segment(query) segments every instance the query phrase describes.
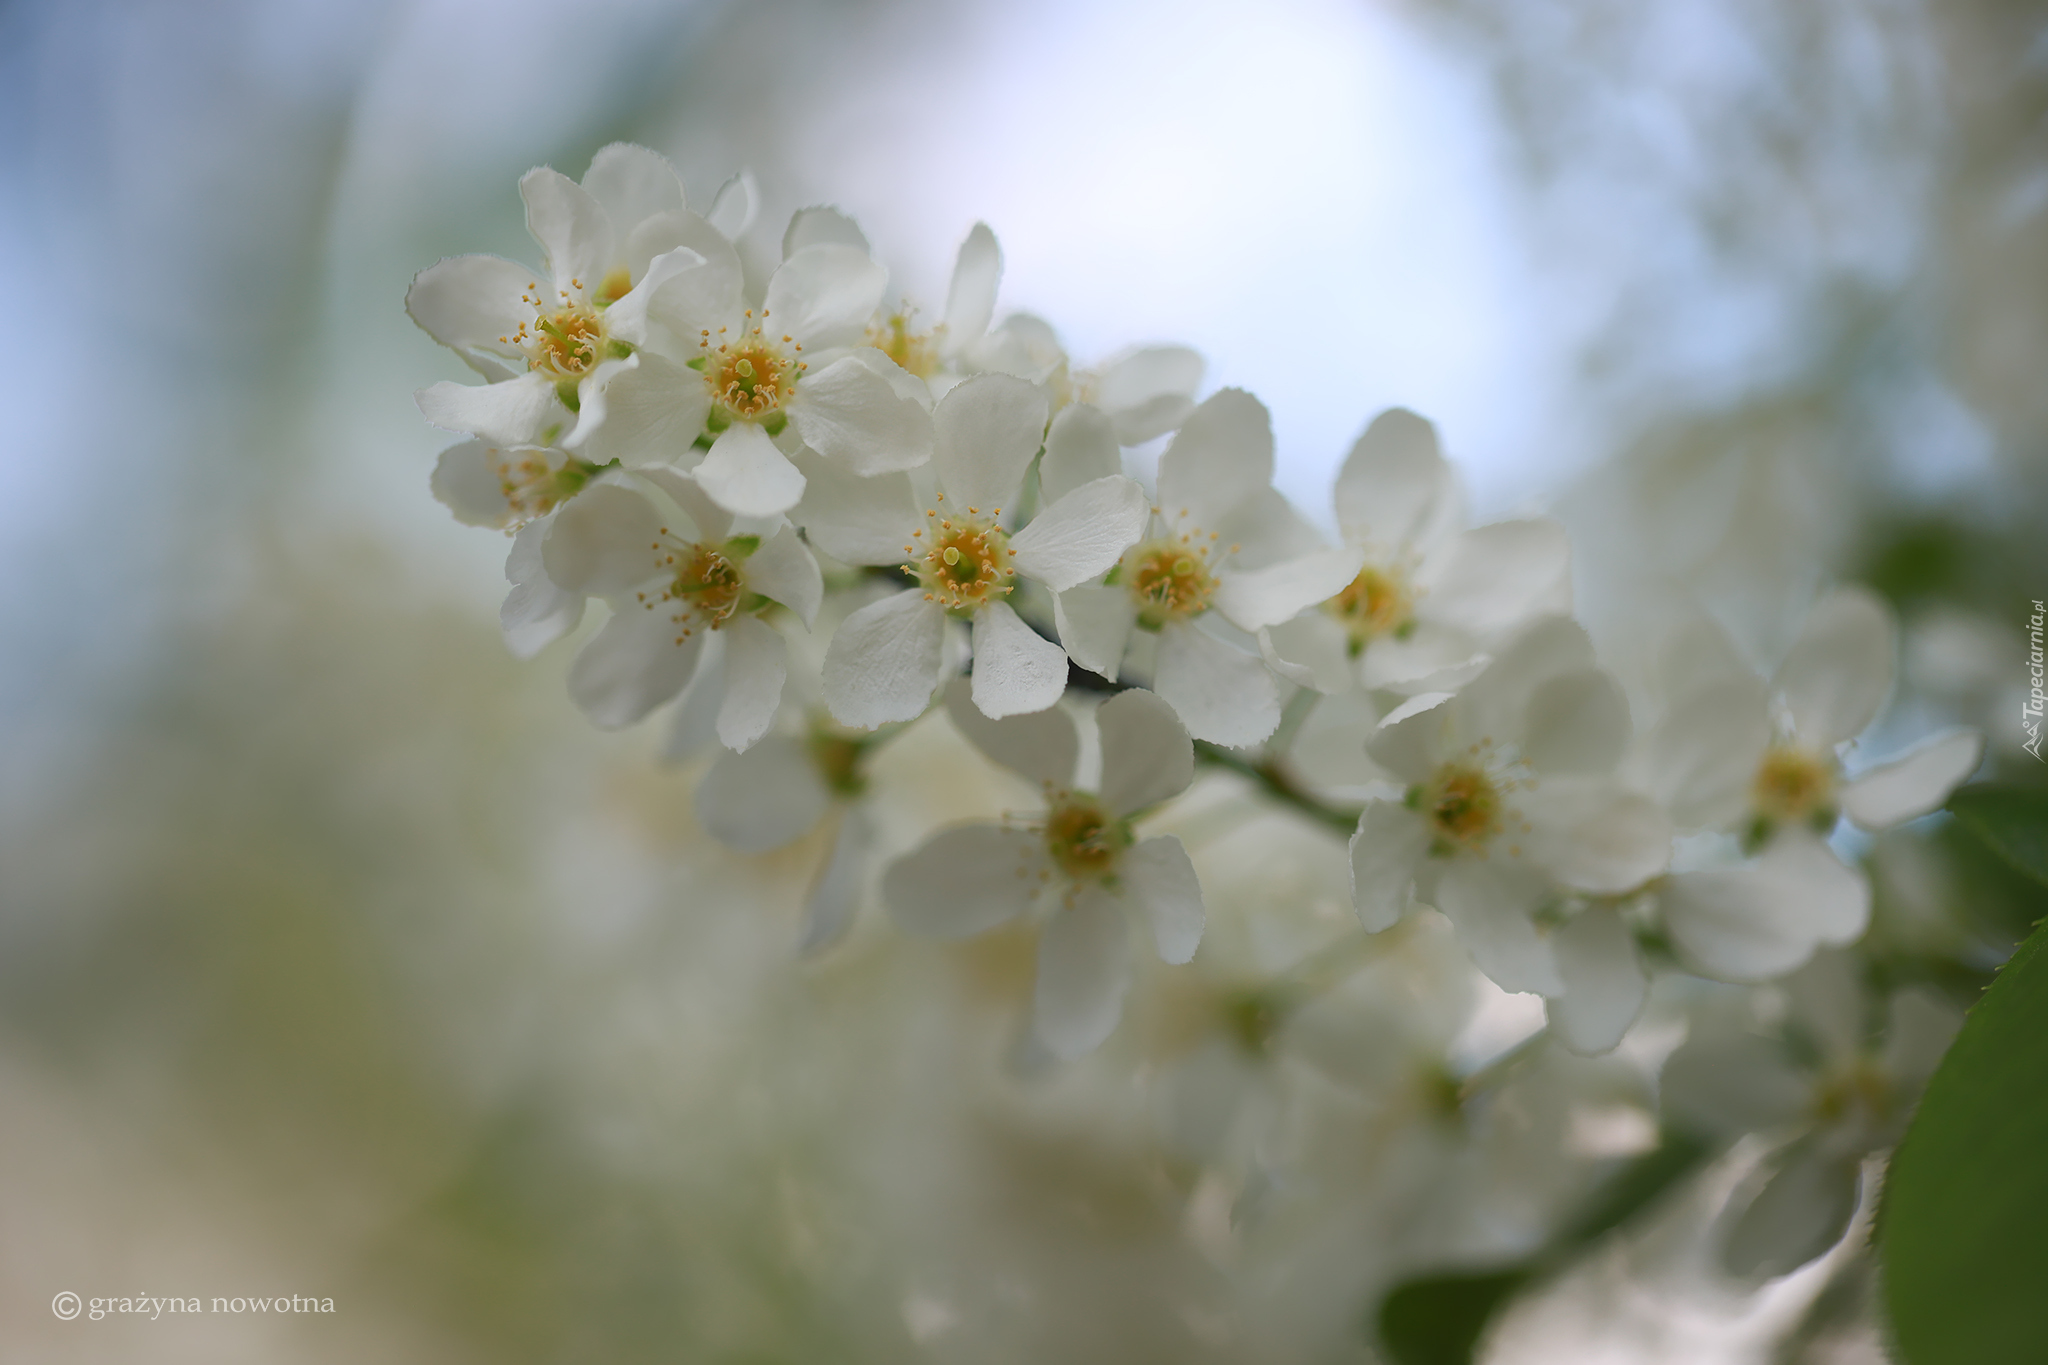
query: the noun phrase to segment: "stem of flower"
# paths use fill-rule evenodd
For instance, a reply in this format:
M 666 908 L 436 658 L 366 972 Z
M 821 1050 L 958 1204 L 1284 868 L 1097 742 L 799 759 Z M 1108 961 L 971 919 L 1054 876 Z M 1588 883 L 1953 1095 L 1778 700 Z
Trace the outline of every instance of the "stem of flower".
M 1205 741 L 1194 742 L 1195 757 L 1199 762 L 1234 772 L 1250 780 L 1268 797 L 1296 810 L 1328 828 L 1347 837 L 1355 831 L 1360 813 L 1357 809 L 1340 807 L 1326 803 L 1302 787 L 1285 769 L 1278 759 L 1270 756 L 1254 761 L 1231 749 Z

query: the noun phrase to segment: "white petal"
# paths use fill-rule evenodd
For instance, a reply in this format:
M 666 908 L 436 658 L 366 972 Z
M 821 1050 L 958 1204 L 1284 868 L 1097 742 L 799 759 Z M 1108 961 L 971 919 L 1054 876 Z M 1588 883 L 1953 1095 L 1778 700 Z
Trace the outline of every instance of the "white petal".
M 1146 839 L 1125 853 L 1118 869 L 1128 898 L 1146 912 L 1157 952 L 1163 962 L 1177 966 L 1193 958 L 1203 933 L 1205 914 L 1200 882 L 1180 839 L 1167 835 Z
M 1772 1133 L 1804 1118 L 1812 1098 L 1810 1076 L 1793 1066 L 1782 1045 L 1759 1036 L 1698 1026 L 1666 1062 L 1659 1078 L 1660 1099 L 1665 1110 L 1685 1128 L 1710 1136 L 1733 1137 L 1749 1133 Z
M 960 247 L 948 292 L 943 321 L 950 344 L 957 346 L 982 336 L 988 329 L 993 314 L 1003 266 L 1000 248 L 992 231 L 983 223 L 976 223 Z
M 660 573 L 659 552 L 652 548 L 663 528 L 660 514 L 644 495 L 617 485 L 600 483 L 586 490 L 559 510 L 543 543 L 543 558 L 549 577 L 564 588 L 591 595 L 610 596 L 624 594 Z
M 1387 689 L 1407 695 L 1428 691 L 1453 691 L 1476 678 L 1492 660 L 1470 633 L 1432 620 L 1416 620 L 1406 638 L 1384 636 L 1370 642 L 1359 665 L 1359 679 L 1367 689 Z
M 1773 679 L 1773 689 L 1783 694 L 1790 708 L 1798 736 L 1808 744 L 1829 745 L 1855 737 L 1875 718 L 1891 686 L 1897 632 L 1890 609 L 1872 593 L 1856 586 L 1836 589 L 1810 609 L 1800 634 Z
M 497 448 L 477 440 L 446 448 L 438 458 L 431 480 L 431 491 L 462 523 L 494 529 L 504 527 L 513 516 L 498 470 L 501 456 Z
M 801 380 L 791 410 L 799 432 L 811 448 L 862 476 L 870 477 L 914 468 L 931 459 L 933 448 L 932 416 L 913 398 L 904 396 L 860 356 L 846 356 Z
M 1027 911 L 1043 890 L 1046 862 L 1042 837 L 1029 831 L 992 825 L 966 825 L 940 831 L 911 853 L 895 860 L 882 875 L 881 892 L 898 925 L 911 935 L 946 940 L 971 937 L 1015 918 Z
M 862 477 L 816 455 L 800 451 L 796 460 L 807 481 L 804 497 L 789 516 L 804 528 L 812 543 L 836 559 L 855 565 L 900 565 L 911 557 L 912 532 L 921 528 L 909 477 L 899 473 Z
M 579 380 L 576 386 L 578 404 L 570 431 L 559 439 L 559 444 L 566 449 L 581 451 L 603 426 L 608 412 L 607 391 L 614 379 L 639 368 L 640 360 L 638 354 L 625 357 L 611 357 L 604 360 Z
M 976 705 L 991 718 L 1044 710 L 1057 702 L 1064 691 L 1069 667 L 1064 649 L 1033 631 L 1005 602 L 995 602 L 981 609 L 974 618 L 973 641 L 972 697 Z
M 1819 944 L 1847 944 L 1860 936 L 1868 922 L 1870 889 L 1862 875 L 1842 865 L 1823 843 L 1795 831 L 1784 831 L 1753 862 L 1729 869 L 1677 874 L 1667 880 L 1661 899 L 1666 926 L 1677 949 L 1702 974 L 1729 981 L 1759 981 L 1786 974 L 1808 959 Z
M 406 296 L 406 311 L 421 328 L 440 343 L 466 354 L 471 351 L 502 352 L 512 348 L 508 339 L 523 324 L 532 324 L 535 309 L 524 300 L 534 279 L 527 268 L 492 255 L 464 255 L 443 260 L 417 274 Z
M 1488 639 L 1515 629 L 1538 616 L 1569 612 L 1572 602 L 1569 541 L 1561 524 L 1545 518 L 1496 523 L 1464 532 L 1448 548 L 1440 560 L 1417 578 L 1418 587 L 1425 590 L 1420 609 L 1433 619 L 1447 621 Z
M 1594 653 L 1590 638 L 1578 622 L 1562 616 L 1538 620 L 1498 653 L 1491 664 L 1459 693 L 1461 716 L 1471 738 L 1490 737 L 1500 743 L 1517 742 L 1523 735 L 1533 694 L 1550 678 L 1594 666 Z
M 1407 409 L 1395 408 L 1380 413 L 1357 440 L 1338 475 L 1334 493 L 1336 515 L 1346 541 L 1388 547 L 1410 544 L 1431 520 L 1454 476 L 1440 453 L 1436 431 L 1430 422 Z
M 790 334 L 810 351 L 858 342 L 881 301 L 888 273 L 863 250 L 843 244 L 821 244 L 803 248 L 785 260 L 768 282 L 762 315 L 773 334 Z
M 1548 996 L 1562 995 L 1565 989 L 1549 942 L 1537 931 L 1529 915 L 1541 897 L 1541 884 L 1536 879 L 1497 865 L 1460 857 L 1451 859 L 1440 875 L 1435 892 L 1435 906 L 1450 920 L 1477 967 L 1504 990 L 1512 993 L 1531 992 Z
M 1176 518 L 1184 508 L 1195 526 L 1220 531 L 1225 520 L 1249 498 L 1267 489 L 1273 472 L 1273 442 L 1269 413 L 1258 399 L 1240 389 L 1223 389 L 1194 408 L 1159 461 L 1158 472 L 1159 503 L 1168 519 Z
M 561 588 L 545 573 L 542 546 L 551 521 L 539 521 L 522 528 L 515 537 L 507 560 L 506 575 L 513 586 L 501 608 L 500 623 L 508 647 L 516 658 L 531 659 L 547 645 L 573 630 L 580 620 L 586 603 L 586 594 Z
M 810 246 L 834 244 L 855 248 L 865 255 L 869 253 L 869 243 L 853 219 L 837 209 L 829 206 L 814 206 L 798 210 L 792 217 L 783 239 L 783 253 L 786 260 Z
M 1051 504 L 1082 485 L 1122 472 L 1121 455 L 1110 420 L 1099 410 L 1086 404 L 1071 404 L 1055 414 L 1046 437 L 1044 453 L 1040 462 L 1040 493 L 1044 501 Z
M 703 233 L 694 215 L 684 212 L 668 212 L 646 220 L 629 236 L 622 254 L 632 287 L 605 310 L 606 328 L 611 337 L 638 346 L 656 346 L 667 353 L 694 351 L 695 339 L 678 338 L 652 323 L 647 313 L 656 293 L 669 279 L 710 259 L 690 243 Z
M 631 725 L 680 692 L 694 672 L 706 632 L 695 629 L 685 637 L 666 612 L 630 606 L 618 610 L 578 654 L 568 673 L 569 695 L 598 728 L 613 729 Z
M 1524 758 L 1539 772 L 1561 774 L 1600 774 L 1612 771 L 1626 750 L 1631 734 L 1628 700 L 1618 681 L 1603 670 L 1591 667 L 1547 678 L 1530 699 L 1522 749 Z
M 1047 402 L 1041 389 L 1007 374 L 975 375 L 952 388 L 931 414 L 935 435 L 932 461 L 942 489 L 957 511 L 976 506 L 983 512 L 1013 504 L 1031 459 L 1038 452 L 1046 426 Z
M 1425 819 L 1399 803 L 1374 799 L 1366 804 L 1349 845 L 1351 890 L 1355 908 L 1364 929 L 1375 933 L 1391 927 L 1407 912 L 1415 872 L 1431 841 Z
M 579 301 L 597 289 L 613 259 L 616 240 L 612 225 L 597 201 L 575 182 L 548 167 L 538 167 L 523 176 L 519 188 L 526 205 L 527 224 L 535 240 L 543 247 L 555 288 Z
M 1324 613 L 1304 613 L 1291 620 L 1258 631 L 1261 655 L 1270 668 L 1298 685 L 1329 695 L 1349 690 L 1355 680 L 1345 632 Z
M 696 788 L 694 803 L 699 822 L 720 841 L 742 852 L 759 853 L 781 847 L 807 834 L 826 813 L 832 800 L 802 742 L 787 735 L 767 736 L 743 752 L 723 752 Z
M 1611 1052 L 1637 1018 L 1646 1000 L 1648 984 L 1630 929 L 1617 912 L 1601 907 L 1586 908 L 1551 935 L 1550 943 L 1566 993 L 1547 1002 L 1548 1022 L 1572 1051 L 1588 1056 Z
M 1139 483 L 1114 474 L 1074 489 L 1043 510 L 1009 542 L 1018 569 L 1058 593 L 1102 576 L 1119 561 L 1124 552 L 1141 538 L 1150 517 L 1149 499 Z
M 809 627 L 813 622 L 822 600 L 822 575 L 816 560 L 792 527 L 785 524 L 765 540 L 744 563 L 746 587 L 790 609 Z
M 704 258 L 704 263 L 683 269 L 649 285 L 644 303 L 637 304 L 648 328 L 665 331 L 668 343 L 685 356 L 698 354 L 704 342 L 703 333 L 709 331 L 715 338 L 722 329 L 738 329 L 744 326 L 742 294 L 742 268 L 729 243 L 719 247 L 693 241 L 689 246 Z
M 616 233 L 627 234 L 647 219 L 663 213 L 683 210 L 685 206 L 682 183 L 670 163 L 662 156 L 644 147 L 624 142 L 607 145 L 596 153 L 580 184 L 603 210 Z
M 1306 608 L 1327 600 L 1350 584 L 1363 567 L 1365 552 L 1359 547 L 1347 546 L 1311 553 L 1251 572 L 1221 572 L 1213 604 L 1232 622 L 1248 632 L 1289 620 Z
M 616 459 L 627 469 L 662 464 L 688 468 L 700 458 L 694 443 L 703 430 L 711 399 L 702 375 L 650 351 L 636 353 L 637 366 L 613 373 L 604 392 L 605 419 L 584 442 L 580 452 L 593 463 L 604 464 Z
M 1130 978 L 1129 936 L 1120 905 L 1103 889 L 1092 887 L 1082 892 L 1073 905 L 1056 912 L 1041 935 L 1034 998 L 1034 1032 L 1056 1056 L 1065 1059 L 1081 1056 L 1099 1045 L 1116 1027 Z
M 631 476 L 615 476 L 626 486 L 651 490 L 650 497 L 661 512 L 667 528 L 683 539 L 714 543 L 721 542 L 732 535 L 735 523 L 733 515 L 713 502 L 692 476 L 669 467 L 656 465 L 634 471 Z
M 1094 403 L 1111 416 L 1120 443 L 1134 446 L 1169 432 L 1182 423 L 1193 407 L 1193 396 L 1200 387 L 1205 367 L 1201 354 L 1183 346 L 1151 346 L 1130 351 L 1103 364 L 1093 387 Z
M 1188 734 L 1171 706 L 1153 693 L 1130 688 L 1102 704 L 1096 712 L 1102 756 L 1101 799 L 1111 812 L 1122 817 L 1181 794 L 1193 781 L 1193 749 Z
M 828 648 L 823 666 L 824 695 L 831 713 L 844 724 L 869 729 L 887 722 L 915 719 L 925 709 L 940 678 L 941 650 L 946 619 L 944 610 L 914 591 L 896 594 L 854 612 L 839 626 Z
M 1681 829 L 1720 828 L 1739 818 L 1748 805 L 1750 787 L 1771 738 L 1771 724 L 1765 684 L 1753 675 L 1729 677 L 1688 694 L 1645 735 L 1640 764 L 1651 792 L 1665 804 Z
M 1818 1258 L 1843 1238 L 1858 1202 L 1860 1174 L 1856 1160 L 1826 1152 L 1817 1144 L 1800 1144 L 1789 1155 L 1730 1227 L 1721 1255 L 1722 1266 L 1739 1277 L 1761 1279 L 1786 1274 Z
M 1109 587 L 1094 586 L 1073 588 L 1055 596 L 1055 626 L 1063 646 L 1075 662 L 1111 681 L 1116 681 L 1137 613 L 1128 591 L 1121 586 Z
M 572 416 L 557 396 L 553 385 L 534 372 L 501 382 L 471 386 L 445 380 L 415 393 L 416 403 L 428 422 L 443 429 L 471 434 L 494 446 L 549 445 L 551 428 L 558 432 L 569 425 Z
M 971 700 L 971 684 L 966 678 L 956 678 L 948 685 L 944 697 L 947 713 L 958 730 L 987 757 L 1031 780 L 1064 789 L 1073 785 L 1080 741 L 1073 719 L 1058 706 L 993 720 Z
M 1411 784 L 1427 781 L 1457 744 L 1456 722 L 1459 709 L 1451 696 L 1440 694 L 1425 694 L 1411 699 L 1387 714 L 1365 741 L 1365 749 L 1374 762 L 1403 782 Z
M 1010 374 L 1033 383 L 1045 383 L 1067 360 L 1052 328 L 1041 319 L 1020 313 L 1011 315 L 985 336 L 968 344 L 963 357 L 968 369 Z
M 858 908 L 874 844 L 874 834 L 865 814 L 857 807 L 845 810 L 840 820 L 831 852 L 807 900 L 805 923 L 798 951 L 805 956 L 816 954 L 840 940 L 850 925 Z
M 1259 658 L 1211 637 L 1192 625 L 1175 623 L 1160 631 L 1153 689 L 1173 707 L 1192 737 L 1237 748 L 1257 743 L 1273 733 L 1280 720 L 1279 689 L 1273 677 Z
M 706 220 L 725 238 L 737 240 L 752 224 L 761 198 L 750 172 L 743 170 L 731 176 L 721 185 L 705 215 Z M 862 241 L 857 243 L 864 251 L 867 245 Z
M 659 752 L 662 762 L 681 765 L 694 760 L 718 743 L 717 720 L 725 702 L 726 682 L 722 632 L 712 632 L 705 642 L 696 674 L 672 712 L 667 735 Z
M 1533 795 L 1516 806 L 1533 827 L 1526 839 L 1532 857 L 1563 885 L 1595 894 L 1619 894 L 1637 887 L 1669 866 L 1673 834 L 1667 816 L 1653 801 L 1610 780 L 1594 777 L 1548 777 L 1540 779 Z
M 1925 739 L 1901 755 L 1860 774 L 1843 792 L 1842 805 L 1847 816 L 1865 829 L 1878 830 L 1924 815 L 1941 807 L 1953 791 L 1975 771 L 1982 758 L 1984 745 L 1982 733 L 1972 729 L 1953 729 Z
M 725 639 L 726 694 L 716 722 L 720 741 L 731 751 L 745 751 L 766 733 L 779 707 L 787 670 L 787 642 L 777 630 L 758 619 L 746 618 L 729 621 L 719 632 Z
M 703 490 L 722 507 L 739 516 L 776 516 L 791 510 L 801 500 L 806 479 L 759 426 L 749 423 L 736 423 L 721 434 L 693 473 Z

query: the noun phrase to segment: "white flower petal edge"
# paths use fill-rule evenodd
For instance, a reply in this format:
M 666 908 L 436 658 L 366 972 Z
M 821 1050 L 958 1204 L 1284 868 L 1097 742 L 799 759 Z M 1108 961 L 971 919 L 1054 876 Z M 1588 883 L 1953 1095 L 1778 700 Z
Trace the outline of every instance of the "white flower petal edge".
M 1074 722 L 1064 709 L 1054 707 L 994 720 L 972 702 L 970 681 L 957 677 L 946 687 L 944 700 L 948 716 L 963 735 L 990 759 L 1032 781 L 1063 789 L 1072 785 L 1079 754 L 1079 736 Z
M 633 724 L 680 692 L 694 674 L 705 633 L 700 631 L 677 641 L 674 626 L 665 613 L 627 609 L 617 610 L 577 655 L 568 675 L 569 695 L 599 729 L 617 729 Z
M 1860 774 L 1842 792 L 1842 809 L 1858 826 L 1875 831 L 1925 815 L 1941 807 L 1953 791 L 1975 771 L 1984 754 L 1983 734 L 1972 729 L 1955 729 L 1929 737 L 1898 756 Z
M 1205 912 L 1199 879 L 1180 840 L 1172 836 L 1156 836 L 1142 841 L 1125 853 L 1120 867 L 1126 896 L 1145 911 L 1160 960 L 1173 966 L 1190 961 L 1198 948 L 1204 928 Z
M 832 801 L 801 741 L 788 736 L 772 734 L 742 752 L 722 752 L 695 790 L 694 806 L 699 821 L 714 837 L 739 852 L 754 854 L 782 847 L 807 834 L 824 816 Z
M 843 938 L 860 906 L 861 894 L 874 848 L 874 832 L 867 815 L 858 806 L 842 811 L 831 851 L 806 902 L 806 914 L 799 946 L 800 954 L 807 957 L 822 952 Z
M 515 536 L 504 571 L 512 586 L 500 610 L 500 624 L 508 649 L 517 659 L 531 659 L 549 644 L 572 631 L 581 620 L 587 601 L 586 594 L 560 587 L 547 574 L 543 559 L 543 543 L 549 527 L 547 522 L 535 522 L 521 529 Z
M 1375 799 L 1366 804 L 1349 844 L 1352 896 L 1360 922 L 1367 931 L 1377 933 L 1397 923 L 1410 905 L 1412 882 L 1418 865 L 1429 850 L 1430 835 L 1424 818 L 1399 803 Z
M 994 601 L 975 613 L 973 631 L 972 700 L 991 719 L 1043 710 L 1055 704 L 1064 693 L 1068 672 L 1068 658 L 1061 646 L 1045 639 L 1027 625 L 1007 603 Z
M 913 852 L 894 861 L 883 874 L 882 894 L 900 928 L 916 936 L 948 940 L 970 937 L 1025 914 L 1042 892 L 1045 857 L 1041 836 L 1033 832 L 990 825 L 968 825 L 940 831 Z
M 1034 999 L 1034 1031 L 1056 1057 L 1069 1060 L 1093 1050 L 1115 1029 L 1131 974 L 1129 935 L 1122 909 L 1110 894 L 1097 886 L 1083 890 L 1072 905 L 1056 911 L 1040 937 Z
M 1600 1055 L 1616 1047 L 1639 1015 L 1647 999 L 1648 981 L 1628 926 L 1617 911 L 1597 906 L 1585 909 L 1551 934 L 1550 941 L 1565 994 L 1545 1002 L 1549 1023 L 1571 1050 L 1582 1055 Z
M 1102 753 L 1101 799 L 1112 814 L 1123 817 L 1184 792 L 1193 780 L 1193 748 L 1188 735 L 1169 703 L 1149 692 L 1133 689 L 1122 692 L 1099 707 L 1096 714 Z
M 925 708 L 940 679 L 945 612 L 913 591 L 896 594 L 856 611 L 839 626 L 829 645 L 823 664 L 823 689 L 829 711 L 844 725 L 870 729 L 887 722 L 914 720 Z
M 1076 663 L 1112 682 L 1116 681 L 1135 621 L 1136 609 L 1127 591 L 1121 587 L 1077 587 L 1055 596 L 1055 626 L 1063 646 Z
M 1195 625 L 1173 622 L 1160 632 L 1154 691 L 1169 702 L 1193 737 L 1235 748 L 1255 744 L 1272 734 L 1279 724 L 1281 712 L 1278 684 L 1259 658 L 1214 639 Z
M 726 693 L 717 718 L 717 735 L 725 747 L 736 752 L 744 751 L 767 732 L 780 705 L 787 669 L 787 643 L 781 633 L 757 618 L 739 618 L 728 623 L 720 632 L 725 638 Z
M 985 374 L 968 379 L 951 389 L 933 411 L 934 441 L 932 464 L 943 490 L 954 508 L 990 512 L 1014 499 L 1030 462 L 1039 450 L 1047 419 L 1047 399 L 1038 387 L 1009 375 Z
M 1058 594 L 1106 574 L 1142 535 L 1150 515 L 1149 501 L 1141 485 L 1120 475 L 1110 475 L 1076 488 L 1045 509 L 1009 541 L 1017 568 Z
M 1854 587 L 1842 587 L 1822 598 L 1809 612 L 1800 633 L 1775 675 L 1772 688 L 1787 700 L 1798 736 L 1810 744 L 1830 745 L 1856 737 L 1875 718 L 1891 686 L 1897 631 L 1890 609 L 1870 591 Z
M 1102 411 L 1085 404 L 1074 404 L 1060 410 L 1053 419 L 1040 462 L 1040 494 L 1050 504 L 1082 486 L 1122 472 L 1121 456 L 1113 427 Z
M 1864 877 L 1842 865 L 1824 843 L 1797 831 L 1784 831 L 1752 862 L 1728 869 L 1675 874 L 1664 884 L 1661 900 L 1665 923 L 1679 952 L 1703 975 L 1734 982 L 1762 981 L 1785 974 L 1806 961 L 1821 944 L 1849 944 L 1863 933 L 1869 917 L 1870 891 Z
M 1529 914 L 1543 893 L 1538 879 L 1464 858 L 1451 860 L 1440 873 L 1434 895 L 1435 906 L 1450 920 L 1475 964 L 1504 991 L 1557 997 L 1566 992 L 1550 942 L 1538 932 Z
M 758 425 L 738 422 L 720 434 L 694 473 L 698 483 L 718 505 L 739 516 L 779 516 L 798 505 L 805 488 L 805 477 Z

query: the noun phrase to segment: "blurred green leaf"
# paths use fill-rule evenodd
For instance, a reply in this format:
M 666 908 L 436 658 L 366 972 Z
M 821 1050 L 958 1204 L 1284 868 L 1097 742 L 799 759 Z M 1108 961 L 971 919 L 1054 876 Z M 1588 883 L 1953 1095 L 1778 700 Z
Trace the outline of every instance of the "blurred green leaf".
M 1911 1365 L 1963 1365 L 2041 1359 L 2040 1301 L 2048 1273 L 2048 1085 L 2048 929 L 2043 926 L 2024 943 L 1969 1014 L 1961 1033 L 1929 1085 L 1915 1119 L 1890 1165 L 1878 1227 L 1887 1306 L 1900 1356 Z
M 1533 1266 L 1525 1264 L 1495 1271 L 1439 1274 L 1408 1280 L 1387 1295 L 1379 1311 L 1378 1329 L 1382 1346 L 1397 1365 L 1469 1365 L 1483 1331 L 1494 1315 L 1533 1275 Z
M 1958 820 L 2015 867 L 2048 885 L 2048 790 L 1996 784 L 1977 784 L 1955 792 L 1948 805 Z
M 1378 1338 L 1386 1354 L 1398 1365 L 1469 1365 L 1484 1331 L 1501 1308 L 1530 1283 L 1554 1271 L 1580 1251 L 1626 1223 L 1701 1164 L 1712 1151 L 1707 1142 L 1668 1130 L 1660 1147 L 1625 1165 L 1595 1189 L 1577 1216 L 1568 1221 L 1549 1245 L 1522 1261 L 1485 1270 L 1447 1271 L 1412 1278 L 1396 1286 L 1382 1301 L 1377 1314 Z

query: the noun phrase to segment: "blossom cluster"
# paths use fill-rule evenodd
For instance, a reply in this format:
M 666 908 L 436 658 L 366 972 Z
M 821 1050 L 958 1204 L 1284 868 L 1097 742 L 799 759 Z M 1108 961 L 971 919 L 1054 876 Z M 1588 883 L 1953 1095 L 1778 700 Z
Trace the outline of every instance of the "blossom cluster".
M 986 225 L 966 235 L 938 313 L 897 296 L 858 225 L 831 207 L 795 213 L 767 278 L 742 261 L 755 193 L 737 177 L 700 213 L 660 156 L 621 144 L 601 150 L 580 183 L 543 167 L 520 182 L 542 268 L 476 255 L 440 261 L 412 283 L 410 315 L 480 375 L 419 392 L 427 420 L 466 439 L 442 453 L 432 488 L 462 521 L 512 533 L 502 625 L 511 652 L 527 658 L 576 629 L 593 597 L 606 611 L 568 669 L 570 697 L 598 727 L 628 727 L 668 707 L 672 757 L 716 751 L 695 792 L 702 824 L 736 850 L 766 852 L 828 823 L 834 831 L 808 903 L 804 949 L 826 949 L 873 895 L 906 933 L 953 940 L 1014 923 L 1037 928 L 1033 1040 L 1055 1058 L 1087 1054 L 1117 1029 L 1141 937 L 1165 964 L 1189 964 L 1203 943 L 1205 890 L 1183 841 L 1155 825 L 1203 767 L 1235 771 L 1323 822 L 1349 823 L 1350 891 L 1362 934 L 1387 936 L 1433 909 L 1500 990 L 1542 997 L 1553 1037 L 1585 1056 L 1614 1050 L 1643 1011 L 1655 972 L 1750 984 L 1820 971 L 1867 928 L 1872 895 L 1864 873 L 1841 857 L 1843 823 L 1874 831 L 1933 812 L 1981 761 L 1981 737 L 1949 730 L 1875 764 L 1853 748 L 1890 693 L 1896 626 L 1879 598 L 1848 585 L 1819 598 L 1789 652 L 1762 672 L 1705 618 L 1659 645 L 1654 666 L 1624 681 L 1573 615 L 1571 551 L 1562 525 L 1540 516 L 1474 525 L 1431 423 L 1403 409 L 1374 416 L 1341 465 L 1328 521 L 1302 514 L 1273 488 L 1274 444 L 1267 408 L 1240 388 L 1203 393 L 1204 361 L 1186 346 L 1146 345 L 1085 367 L 1040 318 L 997 310 L 1003 256 Z M 999 822 L 941 827 L 910 849 L 883 848 L 873 759 L 898 733 L 937 711 L 988 759 L 1040 787 L 1042 804 Z M 1703 1024 L 1673 1061 L 1673 1098 L 1712 1124 L 1760 1110 L 1709 1093 L 1737 1087 Z M 1799 1190 L 1831 1181 L 1881 1138 L 1874 1119 L 1849 1139 L 1800 1147 Z M 1845 1067 L 1870 1069 L 1869 1040 L 1832 1028 Z M 1772 1071 L 1774 1115 L 1808 1113 Z

